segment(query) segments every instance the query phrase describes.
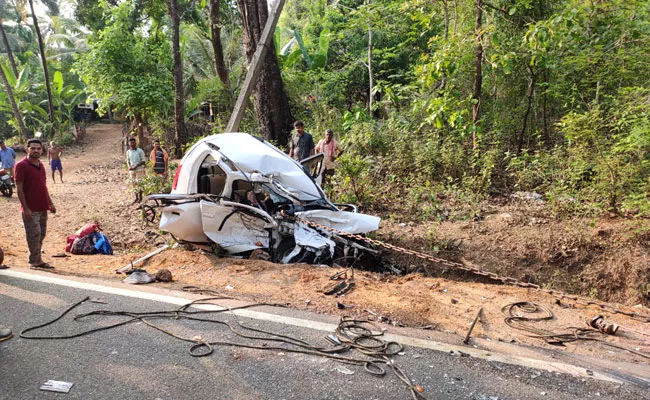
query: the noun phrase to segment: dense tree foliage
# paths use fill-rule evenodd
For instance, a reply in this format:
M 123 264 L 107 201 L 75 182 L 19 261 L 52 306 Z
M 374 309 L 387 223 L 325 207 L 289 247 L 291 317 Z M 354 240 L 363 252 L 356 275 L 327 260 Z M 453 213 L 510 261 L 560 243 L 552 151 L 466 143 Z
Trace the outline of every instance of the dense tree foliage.
M 262 78 L 283 86 L 288 96 L 287 114 L 303 120 L 318 140 L 326 128 L 333 129 L 347 150 L 331 189 L 337 199 L 358 201 L 370 208 L 388 204 L 414 210 L 413 217 L 440 217 L 438 198 L 453 196 L 475 205 L 487 195 L 526 191 L 541 192 L 557 211 L 593 213 L 608 211 L 647 215 L 650 168 L 650 66 L 647 50 L 650 46 L 650 3 L 642 0 L 437 0 L 287 0 L 267 63 L 278 63 L 280 74 Z M 58 70 L 66 83 L 113 108 L 149 122 L 155 135 L 170 137 L 174 104 L 172 26 L 165 0 L 78 0 L 74 18 L 91 31 L 86 46 L 84 31 L 54 23 L 56 16 L 42 22 L 52 79 Z M 233 99 L 241 86 L 249 58 L 244 49 L 246 16 L 239 7 L 265 6 L 266 0 L 178 2 L 179 34 L 178 60 L 183 61 L 184 116 L 190 122 L 189 136 L 221 131 L 230 115 Z M 23 2 L 9 0 L 10 6 L 0 16 L 10 49 L 3 43 L 0 61 L 29 131 L 37 130 L 47 118 L 43 73 L 39 70 L 38 43 Z M 265 121 L 273 119 L 278 99 L 260 96 L 248 111 L 241 129 L 255 133 L 266 132 Z M 1 131 L 5 137 L 19 128 L 7 94 L 0 94 L 0 121 L 10 123 Z M 29 82 L 20 79 L 21 71 L 31 75 Z M 210 108 L 211 118 L 196 120 Z

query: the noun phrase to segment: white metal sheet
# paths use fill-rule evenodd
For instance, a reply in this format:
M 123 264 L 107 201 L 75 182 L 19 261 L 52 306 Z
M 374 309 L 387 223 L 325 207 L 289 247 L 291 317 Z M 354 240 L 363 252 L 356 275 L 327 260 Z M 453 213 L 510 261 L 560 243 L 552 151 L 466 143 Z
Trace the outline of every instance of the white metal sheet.
M 234 254 L 259 248 L 268 248 L 269 244 L 269 237 L 268 233 L 264 228 L 266 224 L 264 220 L 258 217 L 243 214 L 232 207 L 206 201 L 201 201 L 200 206 L 201 210 L 203 231 L 208 238 L 219 245 L 230 254 Z
M 349 233 L 365 233 L 377 230 L 379 228 L 380 218 L 376 216 L 369 215 L 344 211 L 315 210 L 296 213 L 300 218 Z

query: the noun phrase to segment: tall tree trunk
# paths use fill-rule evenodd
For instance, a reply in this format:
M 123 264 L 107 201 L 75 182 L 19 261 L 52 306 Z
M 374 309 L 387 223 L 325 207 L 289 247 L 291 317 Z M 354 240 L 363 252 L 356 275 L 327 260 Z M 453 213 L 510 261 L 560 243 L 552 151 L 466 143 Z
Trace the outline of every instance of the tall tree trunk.
M 533 97 L 535 90 L 536 80 L 537 76 L 531 67 L 529 65 L 529 70 L 531 75 L 531 79 L 528 90 L 527 97 L 528 101 L 527 106 L 523 119 L 523 125 L 519 137 L 517 148 L 517 155 L 520 154 L 523 147 L 525 133 L 527 128 L 527 124 L 532 106 L 533 101 Z
M 145 122 L 143 116 L 140 114 L 136 114 L 134 117 L 134 122 L 136 130 L 135 131 L 137 138 L 138 147 L 143 149 L 148 147 L 149 142 L 144 133 Z M 126 144 L 128 145 L 128 141 Z
M 449 15 L 448 0 L 443 0 L 444 18 L 444 41 L 445 45 L 448 41 L 449 33 Z M 447 75 L 445 70 L 439 88 L 440 91 L 444 91 L 446 89 L 447 79 Z
M 473 102 L 472 111 L 472 118 L 473 128 L 472 141 L 473 149 L 477 149 L 477 125 L 480 118 L 481 95 L 482 81 L 482 59 L 483 55 L 482 38 L 482 16 L 483 0 L 475 0 L 476 9 L 475 32 L 476 41 L 475 60 L 475 64 L 474 87 L 472 97 Z
M 172 28 L 172 32 L 173 70 L 173 74 L 175 97 L 174 115 L 175 127 L 174 141 L 175 153 L 176 157 L 181 157 L 182 153 L 181 146 L 186 137 L 185 133 L 186 131 L 184 121 L 184 96 L 183 75 L 182 62 L 180 50 L 180 37 L 179 32 L 180 18 L 177 0 L 167 0 Z
M 293 119 L 291 115 L 288 98 L 285 92 L 274 46 L 270 44 L 261 70 L 255 85 L 253 92 L 255 110 L 261 133 L 266 139 L 275 141 L 281 145 L 286 145 L 288 141 L 288 136 L 292 128 Z M 251 62 L 268 17 L 267 0 L 237 0 L 244 25 L 244 47 L 248 63 Z
M 370 117 L 372 118 L 373 114 L 373 87 L 374 83 L 373 80 L 372 57 L 372 31 L 369 21 L 368 30 L 368 60 L 367 65 L 369 76 L 369 99 L 368 104 Z
M 550 135 L 548 127 L 547 97 L 549 80 L 548 70 L 544 69 L 544 80 L 543 103 L 542 107 L 543 137 L 544 147 L 550 147 Z
M 53 139 L 55 132 L 55 119 L 53 101 L 46 58 L 43 39 L 37 20 L 35 13 L 33 4 L 33 0 L 29 0 L 30 7 L 32 15 L 34 26 L 36 32 L 43 69 L 46 89 L 48 100 L 48 109 L 51 126 L 50 133 Z
M 0 34 L 2 37 L 3 43 L 15 77 L 17 78 L 18 76 L 18 72 L 15 60 L 7 38 L 6 33 L 2 24 L 0 22 Z
M 2 67 L 0 67 L 0 77 L 2 80 L 5 87 L 6 92 L 12 108 L 14 116 L 18 123 L 19 127 L 20 133 L 25 140 L 29 139 L 27 130 L 25 126 L 21 115 L 15 100 L 11 86 Z
M 220 0 L 210 0 L 209 5 L 209 9 L 211 29 L 211 39 L 215 60 L 216 71 L 222 83 L 228 92 L 229 90 L 229 84 L 228 71 L 226 68 L 224 61 L 223 48 L 221 40 L 221 28 L 219 20 L 219 14 Z

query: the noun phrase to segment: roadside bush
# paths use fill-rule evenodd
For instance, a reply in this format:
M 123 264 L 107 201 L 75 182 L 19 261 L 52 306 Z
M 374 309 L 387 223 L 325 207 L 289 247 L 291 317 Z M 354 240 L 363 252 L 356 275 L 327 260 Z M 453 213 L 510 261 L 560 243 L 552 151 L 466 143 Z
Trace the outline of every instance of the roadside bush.
M 16 145 L 20 145 L 23 143 L 20 136 L 16 135 L 18 136 L 12 136 L 5 139 L 4 140 L 6 146 L 8 147 L 12 147 Z
M 361 206 L 369 206 L 369 200 L 368 193 L 371 183 L 369 177 L 369 173 L 372 162 L 371 158 L 362 156 L 357 154 L 345 154 L 339 160 L 339 164 L 337 173 L 339 178 L 338 195 L 338 201 L 345 203 L 356 203 Z
M 644 216 L 650 215 L 648 196 L 650 184 L 650 105 L 647 100 L 650 96 L 650 90 L 643 88 L 623 88 L 618 96 L 605 98 L 601 105 L 595 105 L 584 111 L 568 113 L 557 123 L 557 128 L 566 139 L 566 143 L 558 144 L 551 151 L 523 152 L 519 155 L 506 153 L 506 173 L 512 189 L 544 193 L 557 215 L 595 215 L 606 211 Z
M 68 146 L 74 143 L 75 143 L 75 139 L 73 135 L 71 133 L 67 132 L 61 135 L 56 139 L 54 140 L 58 146 Z
M 147 164 L 147 174 L 141 179 L 139 181 L 136 187 L 136 190 L 141 190 L 144 196 L 157 193 L 170 193 L 172 189 L 172 183 L 178 164 L 174 162 L 169 164 L 169 169 L 167 178 L 153 173 L 151 171 L 151 166 Z

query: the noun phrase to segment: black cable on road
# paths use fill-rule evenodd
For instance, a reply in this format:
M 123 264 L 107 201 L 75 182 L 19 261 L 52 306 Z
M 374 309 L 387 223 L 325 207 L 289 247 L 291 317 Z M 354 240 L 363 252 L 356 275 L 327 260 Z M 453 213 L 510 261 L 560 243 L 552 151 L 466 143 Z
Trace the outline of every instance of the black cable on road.
M 50 326 L 90 299 L 87 297 L 72 305 L 52 320 L 23 330 L 19 336 L 24 339 L 49 340 L 71 339 L 98 332 L 112 329 L 139 321 L 158 331 L 180 340 L 190 343 L 189 354 L 193 357 L 203 357 L 212 354 L 215 346 L 227 346 L 269 351 L 278 351 L 320 356 L 343 363 L 360 366 L 373 375 L 382 376 L 387 373 L 383 365 L 388 365 L 396 376 L 407 386 L 414 400 L 424 400 L 421 386 L 414 385 L 403 370 L 390 358 L 403 350 L 403 345 L 392 341 L 386 342 L 381 339 L 383 332 L 378 326 L 366 320 L 360 320 L 343 317 L 335 331 L 335 335 L 339 343 L 331 347 L 318 346 L 297 338 L 247 326 L 242 323 L 232 311 L 261 306 L 284 306 L 272 303 L 258 303 L 235 307 L 223 307 L 219 310 L 189 310 L 192 306 L 206 304 L 218 306 L 210 301 L 225 299 L 220 295 L 196 300 L 172 310 L 139 312 L 106 310 L 97 310 L 79 314 L 73 317 L 76 322 L 93 317 L 124 317 L 128 319 L 113 324 L 66 335 L 28 335 L 28 333 Z M 154 323 L 155 320 L 185 320 L 217 324 L 225 326 L 237 337 L 251 342 L 236 342 L 225 340 L 208 341 L 198 337 L 189 338 L 181 336 Z M 236 323 L 232 324 L 226 321 L 206 317 L 230 311 Z M 362 357 L 350 357 L 342 354 L 355 349 Z M 188 286 L 187 291 L 199 293 L 208 291 Z M 272 346 L 267 342 L 278 343 Z M 254 343 L 261 340 L 262 344 Z

